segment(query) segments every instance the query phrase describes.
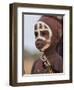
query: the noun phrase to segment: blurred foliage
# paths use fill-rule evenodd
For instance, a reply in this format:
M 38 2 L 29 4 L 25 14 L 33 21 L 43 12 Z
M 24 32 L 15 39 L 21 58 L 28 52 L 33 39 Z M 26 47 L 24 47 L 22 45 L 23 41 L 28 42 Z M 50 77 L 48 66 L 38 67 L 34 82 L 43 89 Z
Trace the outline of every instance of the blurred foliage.
M 41 54 L 35 51 L 31 51 L 31 52 L 27 49 L 25 49 L 24 52 L 24 60 L 22 70 L 24 75 L 25 74 L 31 74 L 32 67 L 36 59 L 37 60 L 39 57 L 40 55 Z

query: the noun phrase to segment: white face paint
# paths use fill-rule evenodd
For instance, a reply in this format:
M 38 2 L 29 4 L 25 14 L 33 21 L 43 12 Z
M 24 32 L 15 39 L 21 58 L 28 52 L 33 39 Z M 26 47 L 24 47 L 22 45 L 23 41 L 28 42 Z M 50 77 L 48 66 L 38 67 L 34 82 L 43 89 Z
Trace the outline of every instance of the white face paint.
M 40 39 L 47 42 L 46 45 L 39 51 L 43 51 L 42 52 L 46 50 L 50 45 L 52 35 L 52 31 L 50 27 L 45 23 L 43 21 L 39 21 L 35 24 L 37 25 L 37 29 L 34 31 L 38 33 L 38 35 L 35 39 L 36 42 L 39 38 Z M 49 35 L 49 38 L 47 39 L 44 37 L 40 35 L 40 31 L 48 31 Z M 39 25 L 42 25 L 42 28 L 39 27 Z

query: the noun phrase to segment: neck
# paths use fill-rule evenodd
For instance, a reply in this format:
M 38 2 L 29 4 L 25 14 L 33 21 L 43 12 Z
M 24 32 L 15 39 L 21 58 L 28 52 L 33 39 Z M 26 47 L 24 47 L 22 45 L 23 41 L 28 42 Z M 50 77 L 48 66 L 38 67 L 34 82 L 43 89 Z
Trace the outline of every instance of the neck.
M 55 46 L 54 48 L 50 47 L 44 51 L 44 53 L 46 56 L 47 58 L 50 54 L 50 56 L 54 54 L 53 53 L 57 52 L 56 51 Z

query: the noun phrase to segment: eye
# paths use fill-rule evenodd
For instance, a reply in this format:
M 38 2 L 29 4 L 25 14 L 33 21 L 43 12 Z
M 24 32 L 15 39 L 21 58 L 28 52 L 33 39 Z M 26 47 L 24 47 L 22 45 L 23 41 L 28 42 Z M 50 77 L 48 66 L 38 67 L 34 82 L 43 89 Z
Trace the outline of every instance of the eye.
M 38 37 L 38 32 L 35 32 L 35 37 Z
M 47 40 L 49 37 L 49 32 L 47 31 L 41 31 L 40 34 L 41 36 L 46 38 Z
M 45 36 L 47 34 L 45 33 L 47 32 L 43 31 L 39 33 L 41 33 L 41 36 Z

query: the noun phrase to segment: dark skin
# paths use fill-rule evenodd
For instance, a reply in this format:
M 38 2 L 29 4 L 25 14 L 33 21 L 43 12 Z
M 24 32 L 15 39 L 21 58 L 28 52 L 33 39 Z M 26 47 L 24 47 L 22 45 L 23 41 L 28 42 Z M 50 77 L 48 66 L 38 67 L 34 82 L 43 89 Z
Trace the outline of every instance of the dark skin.
M 50 48 L 49 46 L 44 52 L 45 55 L 50 63 L 51 63 L 52 67 L 54 73 L 58 73 L 63 72 L 63 61 L 61 57 L 62 56 L 58 56 L 60 55 L 56 52 L 56 44 L 54 45 L 52 45 L 53 42 L 52 41 L 53 41 L 55 40 L 52 40 L 53 38 L 51 40 L 51 42 Z M 32 70 L 32 74 L 36 73 L 34 74 L 39 73 L 48 73 L 48 71 L 49 73 L 48 68 L 45 68 L 42 61 L 39 59 L 34 63 Z M 37 48 L 40 50 L 41 48 L 45 46 L 46 42 L 46 41 L 41 40 L 37 40 L 35 43 Z M 46 32 L 44 36 L 45 36 L 45 38 L 49 37 Z M 35 37 L 39 36 L 35 34 L 36 36 Z M 42 34 L 41 33 L 41 35 L 42 35 Z M 38 45 L 39 45 L 39 46 L 38 47 Z
M 52 48 L 50 51 L 50 47 L 49 49 L 45 50 L 44 54 L 45 54 L 48 60 L 51 64 L 53 72 L 54 73 L 62 73 L 63 71 L 63 61 L 61 57 L 61 56 L 58 55 L 54 47 L 53 51 Z M 43 61 L 39 58 L 40 59 L 36 60 L 33 66 L 32 71 L 31 73 L 34 74 L 47 73 L 49 73 L 48 67 L 46 68 L 43 63 Z
M 49 48 L 44 51 L 44 53 L 51 64 L 53 68 L 54 71 L 57 72 L 63 72 L 63 62 L 62 58 L 56 51 L 56 47 L 52 48 L 49 47 Z
M 45 37 L 47 40 L 49 37 L 49 32 L 45 30 L 46 31 L 40 31 L 40 36 Z M 38 32 L 36 30 L 35 32 L 35 36 L 37 39 L 38 35 Z
M 39 51 L 41 49 L 45 46 L 47 42 L 41 39 L 38 39 L 35 43 L 37 49 L 38 47 Z M 47 31 L 40 31 L 40 36 L 44 37 L 46 40 L 49 39 L 49 32 Z M 39 36 L 38 33 L 39 35 L 38 31 L 35 31 L 35 38 L 36 38 Z

